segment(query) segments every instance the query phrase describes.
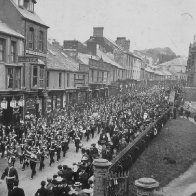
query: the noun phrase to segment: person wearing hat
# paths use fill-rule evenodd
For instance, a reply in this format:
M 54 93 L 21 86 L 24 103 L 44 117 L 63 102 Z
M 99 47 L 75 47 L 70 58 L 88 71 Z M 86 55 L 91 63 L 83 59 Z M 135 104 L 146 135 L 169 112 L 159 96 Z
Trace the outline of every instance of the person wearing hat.
M 80 180 L 78 180 L 82 185 L 83 190 L 85 188 L 89 188 L 88 180 L 89 176 L 87 172 L 86 171 L 86 167 L 82 166 L 80 167 L 81 171 L 79 173 L 79 178 L 78 179 Z
M 54 196 L 53 189 L 54 186 L 52 182 L 52 178 L 47 178 L 47 182 L 48 182 L 46 186 L 46 188 L 48 191 L 48 196 Z
M 82 184 L 80 182 L 76 182 L 74 185 L 75 189 L 75 193 L 72 194 L 72 196 L 76 196 L 74 195 L 81 196 L 87 196 L 89 195 L 85 193 L 82 189 Z
M 46 183 L 45 181 L 41 181 L 41 188 L 39 188 L 35 194 L 35 196 L 48 196 L 48 191 L 45 187 Z
M 36 163 L 37 165 L 35 158 L 36 160 L 36 156 L 32 154 L 30 158 L 31 158 L 30 161 L 31 174 L 31 178 L 30 179 L 32 180 L 34 175 L 36 174 Z
M 68 196 L 70 190 L 71 190 L 67 183 L 66 179 L 63 179 L 62 182 L 61 195 L 62 196 Z
M 1 178 L 3 181 L 6 176 L 6 180 L 8 192 L 9 195 L 9 193 L 13 188 L 13 184 L 14 180 L 19 180 L 18 176 L 18 172 L 17 171 L 14 167 L 12 162 L 10 160 L 8 163 L 8 168 L 7 166 L 3 173 L 1 177 Z
M 18 187 L 19 181 L 15 179 L 13 183 L 13 189 L 14 190 L 10 191 L 9 196 L 25 196 L 24 190 L 23 189 Z

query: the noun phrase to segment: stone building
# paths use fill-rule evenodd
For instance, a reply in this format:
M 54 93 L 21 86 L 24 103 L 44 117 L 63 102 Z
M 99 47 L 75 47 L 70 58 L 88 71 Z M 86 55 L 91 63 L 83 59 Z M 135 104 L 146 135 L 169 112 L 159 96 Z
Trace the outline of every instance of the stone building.
M 25 105 L 26 111 L 28 111 L 39 116 L 39 114 L 44 114 L 45 109 L 46 105 L 46 101 L 47 93 L 45 92 L 46 80 L 45 76 L 46 66 L 47 42 L 47 31 L 48 27 L 40 18 L 35 12 L 34 9 L 37 0 L 0 0 L 0 16 L 1 20 L 9 25 L 13 29 L 17 32 L 24 36 L 25 42 L 24 49 L 24 53 L 19 60 L 23 63 L 24 67 L 24 87 L 26 88 L 25 97 Z
M 25 94 L 24 81 L 24 65 L 18 62 L 18 56 L 24 55 L 24 36 L 18 33 L 7 25 L 7 24 L 0 21 L 0 123 L 8 125 L 9 124 L 14 124 L 20 122 L 23 118 L 23 109 L 24 103 L 23 98 Z
M 47 65 L 47 71 L 46 88 L 48 93 L 47 106 L 47 111 L 49 112 L 53 110 L 58 109 L 65 107 L 70 104 L 83 103 L 87 101 L 88 85 L 88 74 L 87 70 L 81 68 L 79 62 L 69 56 L 65 53 L 60 45 L 56 45 L 55 42 L 48 42 Z

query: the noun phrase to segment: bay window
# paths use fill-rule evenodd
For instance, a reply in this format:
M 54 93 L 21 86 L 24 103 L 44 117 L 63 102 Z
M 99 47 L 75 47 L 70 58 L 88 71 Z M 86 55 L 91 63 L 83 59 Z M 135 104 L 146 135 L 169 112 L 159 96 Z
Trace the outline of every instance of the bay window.
M 20 89 L 21 87 L 21 68 L 19 67 L 8 67 L 7 70 L 7 88 L 10 89 Z
M 15 80 L 14 85 L 15 83 L 15 88 L 18 89 L 21 87 L 21 68 L 15 68 Z
M 1 39 L 0 37 L 0 61 L 5 61 L 5 43 L 6 43 L 5 39 Z
M 8 68 L 7 71 L 7 88 L 13 88 L 14 86 L 14 68 Z
M 37 66 L 33 66 L 33 87 L 37 88 L 38 82 L 38 67 Z
M 62 74 L 63 73 L 59 72 L 59 88 L 63 87 L 62 86 Z
M 39 82 L 40 80 L 39 87 L 43 88 L 44 86 L 44 68 L 42 67 L 40 67 L 40 75 Z
M 11 41 L 11 50 L 10 61 L 13 63 L 17 62 L 16 61 L 16 42 L 15 41 Z

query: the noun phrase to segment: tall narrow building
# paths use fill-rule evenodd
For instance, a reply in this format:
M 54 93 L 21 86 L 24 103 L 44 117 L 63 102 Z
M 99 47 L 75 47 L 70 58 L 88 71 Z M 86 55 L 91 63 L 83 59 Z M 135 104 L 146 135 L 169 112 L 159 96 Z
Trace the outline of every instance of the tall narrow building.
M 47 31 L 48 27 L 40 18 L 35 12 L 34 9 L 37 0 L 0 0 L 0 19 L 7 24 L 13 29 L 17 32 L 24 36 L 25 43 L 24 48 L 24 54 L 17 59 L 17 61 L 23 63 L 24 67 L 24 79 L 23 86 L 26 90 L 24 98 L 26 103 L 25 108 L 26 108 L 25 112 L 29 111 L 29 112 L 37 115 L 44 114 L 45 109 L 46 105 L 46 99 L 45 86 L 46 88 L 45 80 L 46 63 L 47 45 Z

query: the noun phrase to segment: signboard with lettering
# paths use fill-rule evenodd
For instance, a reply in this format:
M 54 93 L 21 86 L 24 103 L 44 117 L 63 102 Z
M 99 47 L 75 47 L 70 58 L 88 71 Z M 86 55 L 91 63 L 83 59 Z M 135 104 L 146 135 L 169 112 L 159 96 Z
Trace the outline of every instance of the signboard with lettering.
M 38 63 L 38 58 L 33 56 L 19 56 L 18 58 L 18 62 L 23 63 Z

